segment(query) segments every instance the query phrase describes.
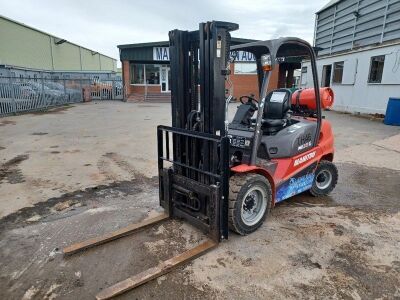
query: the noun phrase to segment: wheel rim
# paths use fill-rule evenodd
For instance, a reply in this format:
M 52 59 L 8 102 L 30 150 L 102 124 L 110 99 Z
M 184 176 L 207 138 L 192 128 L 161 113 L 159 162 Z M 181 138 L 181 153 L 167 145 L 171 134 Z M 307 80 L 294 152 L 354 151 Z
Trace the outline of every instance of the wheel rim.
M 321 170 L 316 176 L 316 185 L 319 189 L 323 190 L 329 187 L 332 181 L 332 174 L 327 170 Z
M 258 186 L 252 186 L 247 192 L 244 197 L 241 209 L 241 217 L 243 222 L 248 226 L 252 226 L 258 223 L 262 218 L 265 212 L 267 204 L 266 201 L 266 195 L 265 190 Z

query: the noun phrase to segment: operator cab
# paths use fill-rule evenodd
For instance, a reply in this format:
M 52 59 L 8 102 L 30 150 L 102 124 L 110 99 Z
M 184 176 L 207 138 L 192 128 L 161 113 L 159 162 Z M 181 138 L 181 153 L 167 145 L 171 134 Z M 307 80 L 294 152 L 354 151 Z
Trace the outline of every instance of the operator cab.
M 292 157 L 308 150 L 316 145 L 320 129 L 321 118 L 320 107 L 318 103 L 311 115 L 303 115 L 298 113 L 297 105 L 292 105 L 292 90 L 287 88 L 280 88 L 267 91 L 269 80 L 274 67 L 279 68 L 281 63 L 292 61 L 300 62 L 314 53 L 310 46 L 295 38 L 284 38 L 275 40 L 249 43 L 232 47 L 232 51 L 246 51 L 252 53 L 256 58 L 259 87 L 259 100 L 253 94 L 240 97 L 240 104 L 228 129 L 232 150 L 232 157 L 231 161 L 232 165 L 241 163 L 254 164 L 256 158 L 268 160 L 276 158 Z M 319 99 L 319 89 L 317 93 L 316 99 Z
M 266 135 L 274 134 L 293 123 L 291 118 L 292 112 L 290 109 L 290 101 L 292 94 L 289 89 L 277 89 L 268 93 L 266 97 L 263 113 L 262 124 L 263 134 Z M 258 100 L 252 94 L 248 96 L 241 96 L 240 101 L 241 105 L 238 106 L 234 117 L 229 127 L 231 129 L 243 129 L 241 130 L 251 129 L 256 123 L 256 119 L 253 118 L 255 113 L 258 109 Z

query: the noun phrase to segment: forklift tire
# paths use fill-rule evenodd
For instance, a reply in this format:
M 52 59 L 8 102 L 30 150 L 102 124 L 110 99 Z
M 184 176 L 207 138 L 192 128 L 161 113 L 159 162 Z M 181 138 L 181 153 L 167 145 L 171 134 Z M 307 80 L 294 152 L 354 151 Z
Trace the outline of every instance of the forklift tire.
M 272 196 L 271 186 L 268 180 L 262 175 L 251 173 L 245 174 L 235 174 L 230 178 L 229 195 L 229 211 L 228 215 L 229 225 L 229 229 L 241 235 L 247 235 L 257 230 L 263 223 L 271 208 Z
M 335 165 L 329 161 L 323 160 L 319 162 L 319 163 L 315 172 L 315 176 L 313 184 L 310 190 L 311 195 L 315 197 L 328 195 L 335 187 L 337 183 L 338 179 L 338 171 Z

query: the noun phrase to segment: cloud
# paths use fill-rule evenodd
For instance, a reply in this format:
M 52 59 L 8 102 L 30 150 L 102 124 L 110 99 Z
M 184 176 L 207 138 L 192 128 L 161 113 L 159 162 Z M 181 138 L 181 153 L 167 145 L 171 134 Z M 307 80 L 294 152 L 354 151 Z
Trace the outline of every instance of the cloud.
M 232 34 L 237 37 L 259 39 L 268 39 L 283 36 L 298 36 L 312 43 L 315 17 L 315 12 L 328 2 L 325 0 L 308 1 L 288 0 L 255 0 L 251 1 L 237 0 L 213 0 L 193 1 L 163 0 L 141 1 L 118 0 L 114 1 L 76 0 L 60 0 L 56 1 L 48 0 L 22 0 L 16 1 L 0 0 L 0 11 L 2 15 L 83 46 L 118 59 L 118 44 L 147 42 L 164 40 L 168 40 L 168 31 L 176 28 L 188 30 L 193 30 L 198 27 L 198 23 L 210 20 L 218 20 L 234 22 L 240 25 L 240 30 Z

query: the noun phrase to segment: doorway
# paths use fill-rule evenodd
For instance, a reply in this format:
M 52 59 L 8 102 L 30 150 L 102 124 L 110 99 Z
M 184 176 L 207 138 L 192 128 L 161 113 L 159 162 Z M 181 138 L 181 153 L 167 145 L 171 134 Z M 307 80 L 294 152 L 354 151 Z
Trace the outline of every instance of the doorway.
M 324 65 L 323 68 L 322 72 L 322 76 L 321 87 L 330 87 L 331 83 L 331 79 L 332 65 Z
M 170 67 L 168 66 L 164 66 L 160 67 L 160 74 L 161 92 L 165 93 L 170 92 L 169 77 L 170 79 Z

